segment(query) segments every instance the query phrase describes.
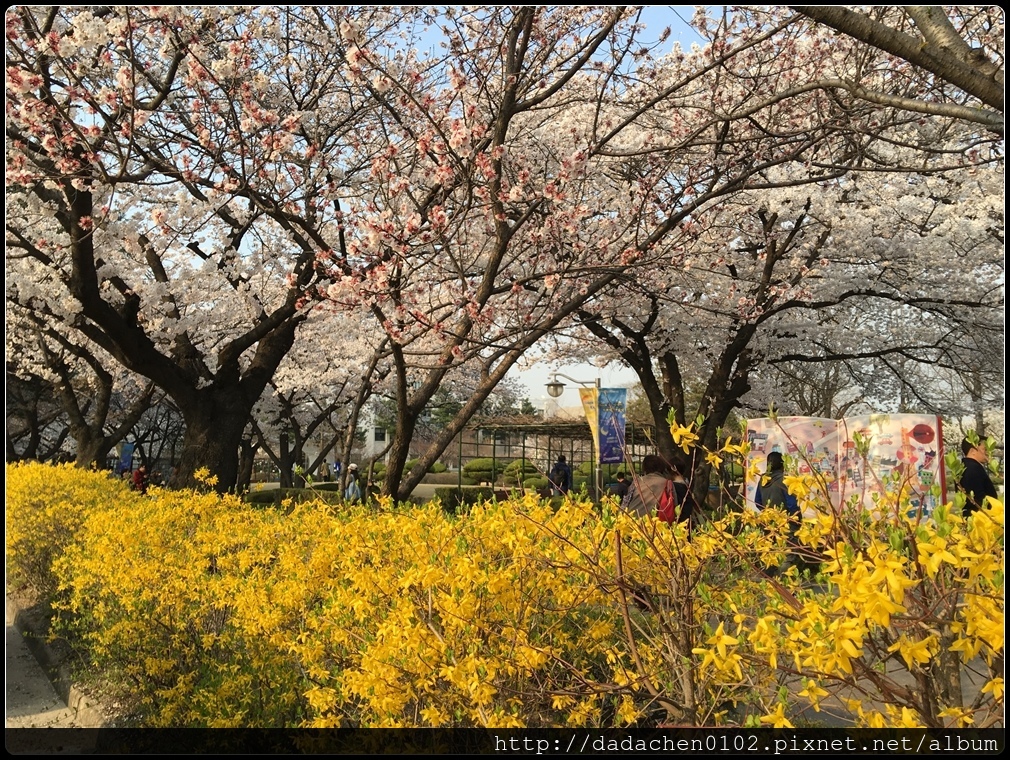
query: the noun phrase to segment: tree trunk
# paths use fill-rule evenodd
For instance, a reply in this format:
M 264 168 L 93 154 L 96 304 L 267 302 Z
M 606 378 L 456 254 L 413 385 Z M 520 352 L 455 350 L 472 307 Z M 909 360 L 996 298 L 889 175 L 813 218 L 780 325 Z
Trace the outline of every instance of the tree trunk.
M 398 500 L 407 500 L 414 487 L 420 478 L 408 478 L 408 484 L 409 490 L 402 488 L 404 475 L 403 468 L 409 456 L 409 451 L 416 425 L 417 413 L 406 410 L 397 413 L 397 429 L 389 448 L 386 464 L 383 492 L 389 494 L 395 494 Z M 426 470 L 427 465 L 423 465 L 422 474 Z M 422 467 L 420 462 L 414 467 Z
M 290 447 L 290 438 L 288 432 L 282 432 L 279 438 L 279 456 L 278 467 L 280 471 L 279 480 L 280 487 L 285 488 L 290 488 L 294 486 L 293 475 L 293 459 Z
M 238 476 L 239 451 L 251 410 L 252 403 L 245 400 L 232 389 L 212 389 L 201 393 L 192 405 L 179 406 L 186 423 L 186 430 L 181 454 L 174 481 L 170 485 L 177 487 L 196 487 L 204 485 L 193 476 L 199 469 L 207 469 L 212 477 L 216 477 L 215 490 L 221 493 L 232 491 L 235 487 Z
M 110 439 L 103 436 L 99 437 L 93 436 L 87 431 L 73 430 L 71 434 L 76 444 L 76 452 L 75 465 L 81 468 L 88 469 L 95 465 L 100 469 L 105 467 L 112 445 Z
M 248 491 L 250 487 L 254 464 L 255 454 L 258 448 L 250 438 L 243 437 L 240 442 L 240 456 L 238 474 L 236 482 L 236 493 L 242 493 Z

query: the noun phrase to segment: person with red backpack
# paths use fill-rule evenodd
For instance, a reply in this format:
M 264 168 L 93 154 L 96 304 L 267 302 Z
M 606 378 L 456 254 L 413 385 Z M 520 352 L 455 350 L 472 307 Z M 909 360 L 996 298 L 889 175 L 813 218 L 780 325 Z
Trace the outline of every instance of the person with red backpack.
M 639 516 L 657 515 L 661 521 L 669 523 L 690 521 L 693 511 L 693 503 L 688 485 L 676 468 L 670 465 L 657 455 L 647 455 L 642 461 L 642 474 L 636 477 L 622 503 L 624 509 Z

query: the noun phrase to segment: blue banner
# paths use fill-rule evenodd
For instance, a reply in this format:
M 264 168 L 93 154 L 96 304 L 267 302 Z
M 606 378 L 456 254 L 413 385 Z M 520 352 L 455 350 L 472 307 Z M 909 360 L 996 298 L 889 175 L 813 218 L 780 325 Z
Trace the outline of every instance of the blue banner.
M 132 465 L 135 448 L 135 444 L 133 443 L 124 442 L 121 446 L 119 470 L 119 474 L 125 472 L 132 470 Z
M 620 463 L 624 462 L 627 389 L 601 389 L 599 393 L 598 407 L 600 463 Z

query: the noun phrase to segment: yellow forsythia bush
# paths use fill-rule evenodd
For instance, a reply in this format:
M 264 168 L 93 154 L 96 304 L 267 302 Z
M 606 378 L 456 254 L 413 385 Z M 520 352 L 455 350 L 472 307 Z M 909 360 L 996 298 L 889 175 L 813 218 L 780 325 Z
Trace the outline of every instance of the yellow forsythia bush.
M 806 505 L 818 516 L 799 532 L 808 552 L 824 564 L 774 573 L 788 554 L 788 524 L 781 510 L 731 513 L 693 529 L 631 518 L 606 500 L 601 507 L 570 500 L 555 511 L 531 496 L 476 506 L 468 515 L 450 516 L 436 503 L 421 507 L 290 505 L 292 511 L 254 509 L 232 497 L 154 489 L 143 497 L 79 469 L 27 465 L 8 467 L 8 506 L 8 566 L 38 567 L 50 561 L 55 604 L 62 610 L 66 633 L 107 677 L 115 679 L 137 699 L 137 719 L 154 726 L 599 726 L 641 724 L 792 726 L 799 711 L 833 710 L 855 725 L 987 725 L 1002 709 L 1002 562 L 1003 503 L 995 502 L 968 520 L 946 507 L 930 521 L 910 518 L 898 508 L 879 517 L 817 510 L 816 489 L 811 488 Z M 28 539 L 41 505 L 74 528 L 48 548 Z M 986 672 L 978 695 L 962 693 L 956 679 L 964 665 Z M 37 499 L 42 484 L 56 496 Z
M 76 539 L 85 516 L 98 506 L 116 503 L 129 496 L 128 485 L 105 472 L 81 470 L 71 465 L 8 464 L 6 470 L 6 504 L 5 519 L 7 582 L 11 588 L 28 587 L 43 598 L 52 598 L 59 583 L 53 572 L 53 563 Z

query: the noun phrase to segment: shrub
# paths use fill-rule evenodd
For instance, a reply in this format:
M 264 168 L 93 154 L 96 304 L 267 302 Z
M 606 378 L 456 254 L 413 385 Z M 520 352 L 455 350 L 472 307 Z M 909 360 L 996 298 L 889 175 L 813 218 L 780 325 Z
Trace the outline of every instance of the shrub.
M 446 511 L 453 514 L 459 512 L 461 507 L 467 508 L 479 503 L 489 501 L 494 498 L 494 489 L 489 487 L 470 487 L 462 489 L 460 488 L 435 488 L 434 496 Z
M 425 475 L 422 482 L 429 484 L 450 485 L 457 485 L 460 480 L 460 474 L 456 472 L 450 472 L 446 471 L 438 473 L 430 473 Z M 463 482 L 464 486 L 468 483 L 468 479 L 464 478 Z M 469 484 L 473 484 L 472 479 Z
M 280 489 L 270 489 L 266 490 L 252 491 L 243 495 L 243 499 L 246 503 L 258 505 L 274 504 L 277 499 L 277 495 Z
M 504 468 L 503 462 L 489 458 L 476 458 L 466 463 L 463 467 L 463 474 L 477 482 L 494 482 L 497 478 Z
M 433 505 L 402 509 L 381 498 L 377 507 L 285 502 L 285 510 L 256 510 L 232 496 L 154 489 L 145 497 L 75 468 L 8 466 L 8 568 L 40 567 L 63 619 L 59 631 L 105 674 L 129 687 L 144 725 L 197 727 L 600 726 L 657 723 L 790 727 L 795 709 L 818 708 L 825 699 L 854 725 L 874 727 L 996 725 L 1002 718 L 1004 511 L 995 499 L 966 520 L 961 495 L 925 520 L 899 493 L 884 493 L 875 515 L 853 508 L 836 511 L 809 475 L 790 482 L 808 514 L 798 534 L 802 562 L 769 577 L 797 547 L 791 545 L 788 518 L 780 509 L 735 512 L 692 528 L 632 517 L 606 501 L 598 510 L 584 500 L 522 496 L 474 505 L 466 515 L 451 515 Z M 981 691 L 970 700 L 959 689 L 960 668 L 966 664 L 984 675 Z M 466 497 L 488 496 L 490 489 L 465 489 Z M 25 536 L 24 525 L 42 530 L 43 539 Z M 63 528 L 45 533 L 50 518 Z
M 342 501 L 342 494 L 339 488 L 339 484 L 331 483 L 329 484 L 319 484 L 309 488 L 279 488 L 248 492 L 242 496 L 242 500 L 246 503 L 259 506 L 267 505 L 290 508 L 292 505 L 317 500 L 329 503 L 338 503 Z
M 312 484 L 311 489 L 312 490 L 323 492 L 341 492 L 341 487 L 339 482 L 319 482 Z
M 524 481 L 526 477 L 540 474 L 539 470 L 533 463 L 528 460 L 522 459 L 516 459 L 509 463 L 503 470 L 503 483 L 507 486 L 515 486 Z
M 426 472 L 434 474 L 446 472 L 448 468 L 442 463 L 437 461 L 430 465 Z M 408 472 L 415 467 L 419 460 L 416 457 L 407 461 L 404 466 L 404 473 Z
M 543 489 L 549 486 L 549 479 L 545 477 L 531 477 L 524 480 L 523 485 L 525 488 L 538 490 Z
M 15 463 L 6 465 L 6 504 L 5 515 L 7 582 L 13 588 L 28 587 L 43 597 L 52 598 L 60 582 L 53 574 L 52 565 L 78 537 L 79 532 L 88 515 L 98 507 L 141 497 L 130 489 L 126 482 L 107 471 L 87 471 L 71 465 L 47 466 L 31 463 Z

